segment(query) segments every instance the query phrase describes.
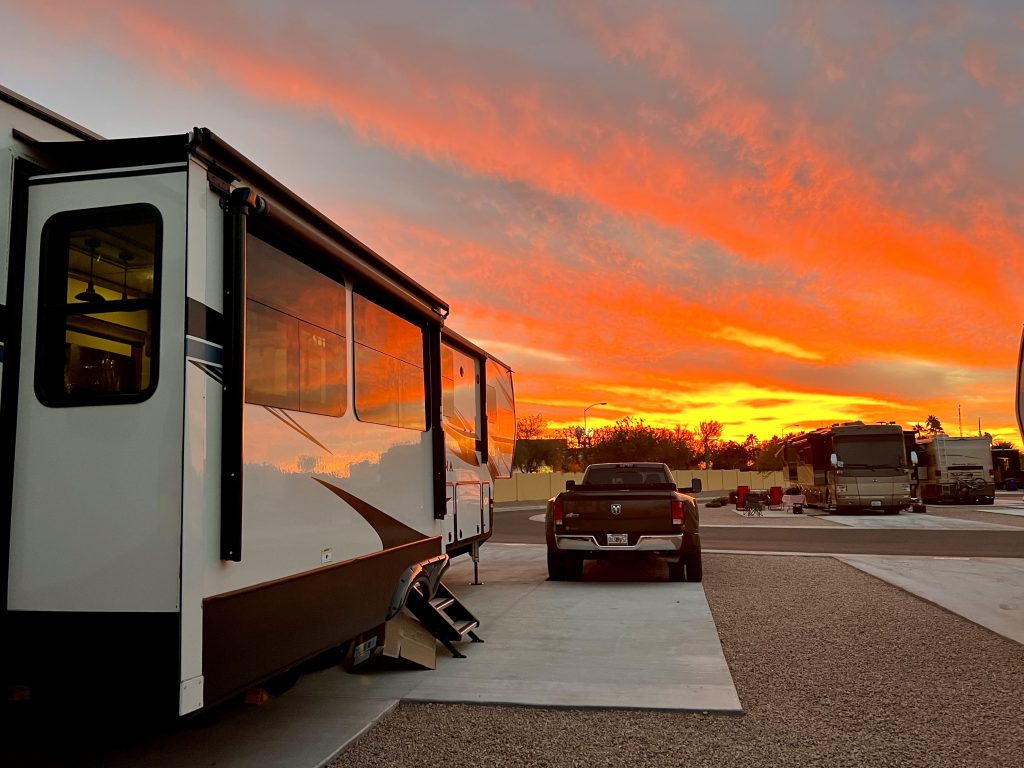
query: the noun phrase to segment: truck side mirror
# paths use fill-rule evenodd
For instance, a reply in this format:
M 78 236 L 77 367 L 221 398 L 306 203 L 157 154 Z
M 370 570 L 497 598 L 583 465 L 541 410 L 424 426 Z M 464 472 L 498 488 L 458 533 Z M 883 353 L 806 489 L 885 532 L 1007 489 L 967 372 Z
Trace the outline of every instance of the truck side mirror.
M 838 466 L 838 457 L 836 453 L 832 453 L 830 459 L 831 464 L 834 468 Z
M 576 482 L 573 478 L 566 481 L 565 488 L 566 491 L 573 491 L 576 486 Z

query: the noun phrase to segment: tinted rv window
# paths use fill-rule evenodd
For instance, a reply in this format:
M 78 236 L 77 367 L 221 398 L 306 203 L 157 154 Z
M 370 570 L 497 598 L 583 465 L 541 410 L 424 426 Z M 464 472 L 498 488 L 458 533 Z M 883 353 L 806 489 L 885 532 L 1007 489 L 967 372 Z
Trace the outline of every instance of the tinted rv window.
M 246 285 L 246 402 L 332 416 L 341 416 L 347 408 L 347 367 L 345 349 L 346 301 L 344 286 L 255 237 L 247 238 Z
M 162 235 L 161 217 L 153 206 L 139 205 L 60 213 L 48 220 L 42 231 L 39 319 L 35 380 L 36 394 L 46 406 L 73 406 L 128 403 L 144 400 L 154 391 L 157 382 L 160 250 Z
M 479 378 L 477 361 L 471 357 L 443 343 L 441 349 L 442 413 L 446 424 L 453 426 L 466 435 L 479 436 L 478 419 L 479 403 L 478 392 Z
M 356 293 L 353 306 L 355 357 L 355 409 L 357 418 L 363 421 L 425 431 L 426 425 L 424 348 L 423 329 Z
M 488 445 L 488 455 L 494 464 L 497 476 L 508 476 L 511 472 L 511 465 L 514 452 L 516 427 L 514 405 L 514 398 L 511 371 L 488 359 L 486 371 L 487 391 Z

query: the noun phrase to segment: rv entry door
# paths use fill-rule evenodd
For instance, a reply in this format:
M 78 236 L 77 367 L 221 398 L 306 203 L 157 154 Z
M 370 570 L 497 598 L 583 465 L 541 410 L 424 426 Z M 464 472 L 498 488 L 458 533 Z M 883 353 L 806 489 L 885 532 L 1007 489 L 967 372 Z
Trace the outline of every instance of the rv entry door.
M 29 180 L 23 278 L 12 292 L 11 314 L 20 318 L 17 385 L 8 606 L 9 610 L 87 613 L 173 613 L 178 611 L 181 511 L 185 273 L 186 163 L 35 177 Z

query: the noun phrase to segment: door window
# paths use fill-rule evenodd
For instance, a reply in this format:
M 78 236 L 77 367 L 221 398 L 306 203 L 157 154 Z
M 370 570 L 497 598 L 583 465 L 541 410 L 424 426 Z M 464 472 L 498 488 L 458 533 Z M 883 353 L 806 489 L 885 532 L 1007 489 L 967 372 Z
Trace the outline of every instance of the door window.
M 49 219 L 43 227 L 40 272 L 40 293 L 35 382 L 37 395 L 44 404 L 58 407 L 138 402 L 150 396 L 157 385 L 159 294 L 162 224 L 159 212 L 147 204 L 58 213 Z

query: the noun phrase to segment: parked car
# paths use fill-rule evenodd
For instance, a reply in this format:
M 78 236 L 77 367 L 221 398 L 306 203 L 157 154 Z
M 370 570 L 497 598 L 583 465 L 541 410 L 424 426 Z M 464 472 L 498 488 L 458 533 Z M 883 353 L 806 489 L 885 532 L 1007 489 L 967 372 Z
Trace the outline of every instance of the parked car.
M 596 463 L 587 467 L 581 484 L 568 480 L 565 491 L 548 500 L 545 520 L 548 570 L 550 580 L 577 580 L 581 577 L 584 561 L 588 559 L 620 560 L 655 557 L 667 560 L 670 578 L 674 581 L 701 582 L 702 568 L 698 507 L 694 498 L 676 486 L 670 469 L 665 463 Z

